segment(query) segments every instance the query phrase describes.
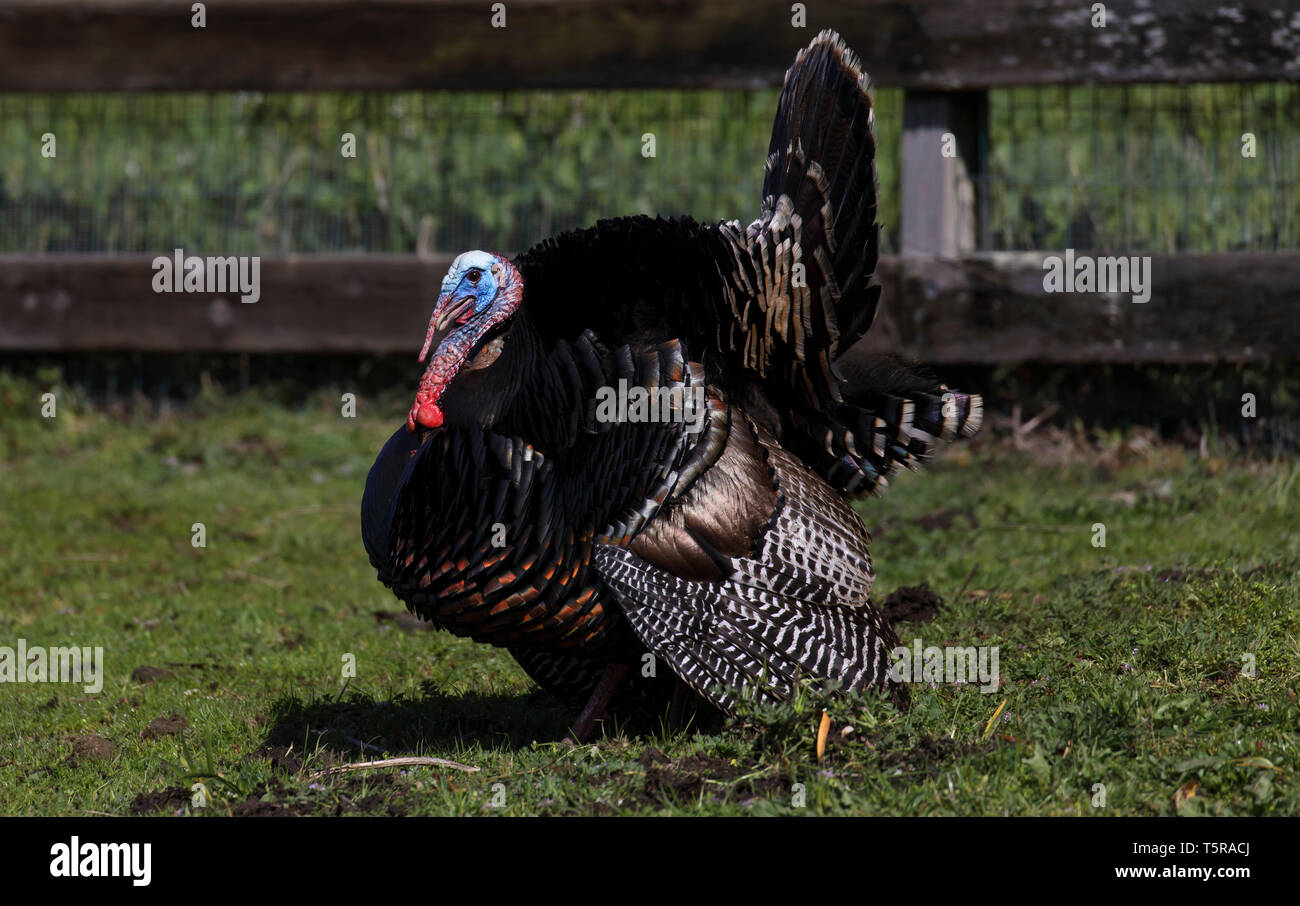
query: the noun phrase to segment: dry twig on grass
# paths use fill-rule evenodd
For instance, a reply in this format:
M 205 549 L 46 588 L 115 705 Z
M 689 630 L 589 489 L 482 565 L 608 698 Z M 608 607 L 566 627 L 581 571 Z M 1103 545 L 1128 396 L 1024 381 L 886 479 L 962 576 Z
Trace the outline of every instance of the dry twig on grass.
M 315 780 L 334 775 L 364 770 L 391 767 L 424 766 L 441 766 L 469 772 L 477 772 L 479 768 L 445 759 L 433 757 L 411 756 L 343 764 L 315 772 L 307 780 Z

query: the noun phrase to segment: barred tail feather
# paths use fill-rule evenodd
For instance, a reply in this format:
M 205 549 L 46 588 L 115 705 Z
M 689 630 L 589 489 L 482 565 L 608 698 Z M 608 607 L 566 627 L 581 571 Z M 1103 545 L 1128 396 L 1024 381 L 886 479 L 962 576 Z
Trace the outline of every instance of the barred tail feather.
M 687 684 L 725 711 L 733 711 L 740 691 L 749 689 L 765 700 L 788 700 L 804 678 L 834 682 L 842 691 L 856 691 L 886 684 L 890 663 L 889 652 L 898 643 L 891 630 L 877 621 L 872 610 L 828 606 L 795 598 L 747 594 L 742 587 L 686 582 L 648 564 L 624 548 L 605 548 L 596 556 L 600 568 L 617 590 L 636 634 Z
M 886 356 L 862 362 L 848 362 L 844 367 L 849 379 L 843 402 L 827 413 L 801 412 L 792 415 L 795 432 L 786 439 L 787 444 L 818 470 L 831 486 L 850 494 L 880 493 L 888 486 L 889 476 L 900 466 L 914 471 L 935 453 L 940 444 L 976 434 L 982 424 L 983 404 L 981 396 L 952 390 L 922 370 Z
M 877 263 L 879 226 L 876 222 L 877 190 L 873 107 L 868 81 L 853 53 L 833 31 L 821 32 L 796 58 L 786 76 L 773 127 L 763 189 L 762 223 L 784 204 L 801 222 L 802 259 L 814 273 L 809 275 L 809 287 L 820 291 L 828 320 L 835 325 L 831 359 L 850 347 L 871 325 L 881 288 L 868 285 Z
M 596 551 L 596 566 L 607 586 L 613 591 L 634 631 L 649 650 L 666 660 L 682 680 L 726 711 L 734 709 L 737 689 L 754 689 L 761 699 L 782 700 L 792 697 L 802 678 L 833 682 L 844 692 L 889 686 L 890 651 L 898 644 L 895 634 L 867 597 L 874 579 L 864 526 L 846 502 L 762 430 L 758 431 L 781 496 L 778 508 L 753 557 L 732 558 L 730 574 L 722 581 L 686 580 L 650 563 L 625 548 L 605 546 Z M 902 691 L 890 688 L 901 702 Z

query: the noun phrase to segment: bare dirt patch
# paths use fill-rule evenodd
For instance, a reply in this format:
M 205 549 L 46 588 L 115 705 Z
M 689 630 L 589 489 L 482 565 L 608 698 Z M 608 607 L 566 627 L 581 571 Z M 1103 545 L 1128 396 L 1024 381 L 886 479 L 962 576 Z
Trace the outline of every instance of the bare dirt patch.
M 885 617 L 892 623 L 904 622 L 913 623 L 923 623 L 935 619 L 944 607 L 943 599 L 929 587 L 928 582 L 914 587 L 902 587 L 887 596 L 882 605 Z
M 129 808 L 130 814 L 134 816 L 152 815 L 162 811 L 172 816 L 190 803 L 190 793 L 182 787 L 177 786 L 157 791 L 141 793 L 134 798 Z

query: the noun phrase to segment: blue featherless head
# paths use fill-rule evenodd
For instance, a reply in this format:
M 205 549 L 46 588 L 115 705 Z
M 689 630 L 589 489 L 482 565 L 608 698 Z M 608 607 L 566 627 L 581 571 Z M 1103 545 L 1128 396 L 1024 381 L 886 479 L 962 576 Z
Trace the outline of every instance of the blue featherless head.
M 493 271 L 495 256 L 488 252 L 476 250 L 462 253 L 453 262 L 442 282 L 440 295 L 455 300 L 461 300 L 468 296 L 473 297 L 473 314 L 480 314 L 487 309 L 492 302 L 498 289 L 497 278 Z

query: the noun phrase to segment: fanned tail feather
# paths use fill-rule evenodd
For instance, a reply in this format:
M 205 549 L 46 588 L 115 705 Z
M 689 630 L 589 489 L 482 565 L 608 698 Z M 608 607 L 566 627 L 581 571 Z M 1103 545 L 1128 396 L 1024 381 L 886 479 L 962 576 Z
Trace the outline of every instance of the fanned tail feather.
M 930 458 L 941 444 L 977 433 L 984 417 L 982 397 L 950 389 L 921 370 L 889 357 L 879 357 L 849 368 L 851 378 L 844 402 L 828 413 L 796 413 L 792 419 L 798 432 L 790 440 L 802 457 L 816 468 L 832 486 L 850 494 L 879 493 L 887 487 L 890 474 L 899 466 L 914 470 Z
M 877 190 L 873 109 L 868 80 L 855 56 L 832 30 L 821 32 L 796 58 L 786 76 L 773 127 L 763 189 L 763 211 L 751 232 L 763 226 L 775 212 L 786 210 L 803 224 L 799 236 L 810 290 L 818 291 L 833 332 L 830 359 L 847 349 L 871 326 L 881 287 L 868 285 L 877 263 L 879 226 L 876 222 Z
M 808 308 L 807 342 L 802 347 L 804 370 L 795 369 L 795 379 L 807 382 L 808 391 L 795 398 L 809 404 L 791 406 L 786 444 L 842 492 L 855 493 L 882 491 L 897 465 L 912 468 L 930 456 L 937 444 L 978 430 L 982 404 L 978 397 L 957 392 L 897 362 L 878 362 L 861 375 L 845 375 L 845 352 L 869 329 L 878 307 L 881 287 L 869 284 L 877 262 L 879 238 L 872 103 L 867 80 L 857 60 L 834 32 L 824 31 L 800 52 L 786 77 L 774 125 L 766 171 L 762 217 L 748 228 L 752 246 L 767 250 L 780 237 L 770 231 L 787 222 L 795 224 L 796 256 L 806 267 L 808 291 L 821 303 Z M 819 349 L 816 363 L 810 351 Z

